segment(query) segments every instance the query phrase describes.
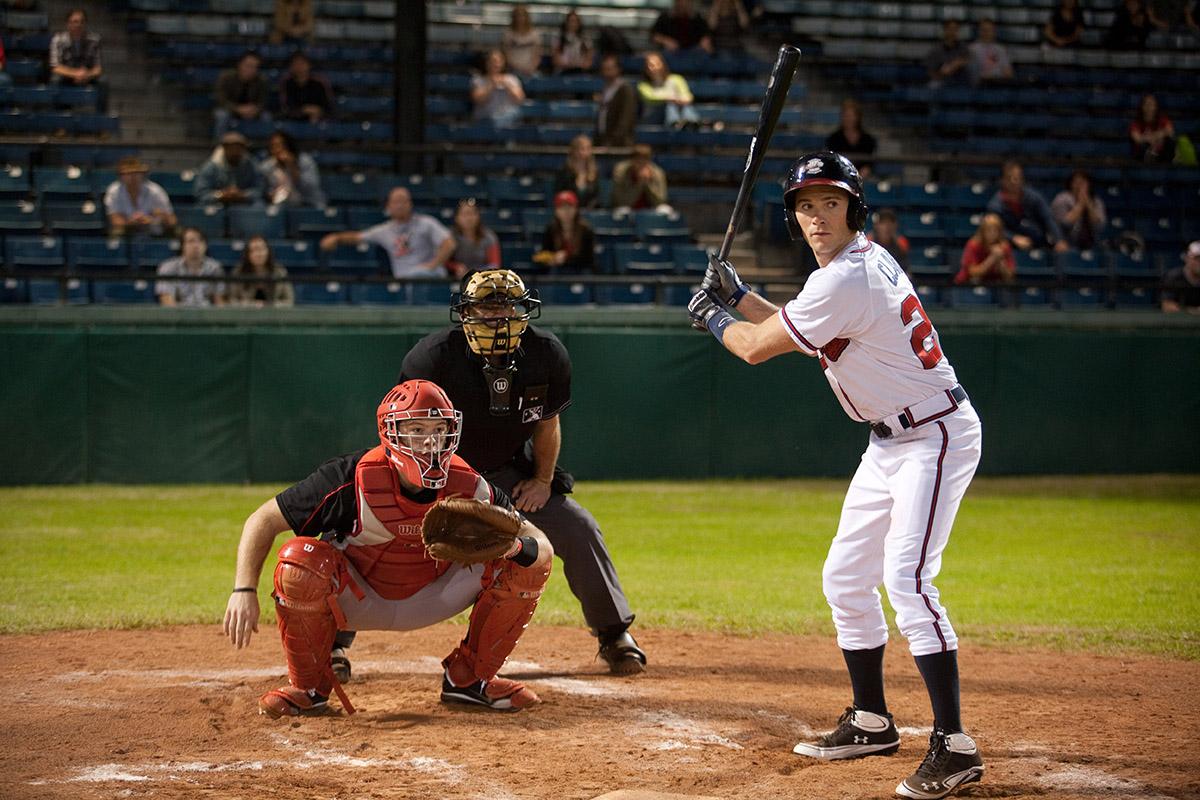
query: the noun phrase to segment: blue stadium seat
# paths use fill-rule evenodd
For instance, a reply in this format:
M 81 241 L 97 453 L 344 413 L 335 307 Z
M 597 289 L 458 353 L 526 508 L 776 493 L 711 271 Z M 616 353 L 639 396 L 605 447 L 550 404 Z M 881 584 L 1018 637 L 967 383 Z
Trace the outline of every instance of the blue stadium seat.
M 668 245 L 658 244 L 632 243 L 613 244 L 614 260 L 614 265 L 617 272 L 625 272 L 628 264 L 632 262 L 647 263 L 647 262 L 672 263 L 671 249 Z
M 1036 286 L 1031 286 L 1018 290 L 1017 301 L 1021 309 L 1027 311 L 1050 311 L 1054 310 L 1050 291 L 1046 287 Z
M 349 299 L 352 304 L 359 305 L 397 305 L 409 303 L 410 287 L 407 283 L 393 282 L 384 283 L 354 283 L 349 286 Z
M 47 226 L 53 233 L 83 233 L 99 235 L 105 231 L 106 221 L 102 208 L 93 200 L 86 200 L 81 203 L 47 203 L 42 207 Z
M 226 271 L 230 271 L 240 263 L 244 252 L 245 242 L 241 240 L 211 239 L 207 242 L 206 252 L 208 257 L 218 261 Z
M 525 236 L 525 229 L 522 222 L 521 210 L 504 207 L 492 209 L 486 208 L 482 210 L 481 218 L 484 225 L 490 228 L 502 242 L 512 242 L 522 240 Z
M 29 194 L 31 187 L 28 173 L 23 167 L 8 165 L 0 169 L 0 198 L 11 200 L 25 198 Z
M 1114 273 L 1119 278 L 1147 279 L 1158 277 L 1160 273 L 1157 264 L 1147 256 L 1134 257 L 1123 253 L 1117 253 L 1114 258 Z
M 355 275 L 371 275 L 384 274 L 382 262 L 383 250 L 365 241 L 353 246 L 342 246 L 335 249 L 321 254 L 324 269 L 332 271 Z
M 992 287 L 984 286 L 957 286 L 950 289 L 948 298 L 950 306 L 954 308 L 973 309 L 987 309 L 999 307 L 998 300 Z
M 249 206 L 234 206 L 227 210 L 228 235 L 233 238 L 247 239 L 255 235 L 262 235 L 269 239 L 282 237 L 285 233 L 285 217 L 278 206 L 259 207 Z
M 467 175 L 439 175 L 432 178 L 434 192 L 439 201 L 444 203 L 448 202 L 456 204 L 462 200 L 473 197 L 478 205 L 487 204 L 488 196 L 486 181 L 475 175 Z
M 920 213 L 903 213 L 899 215 L 899 231 L 911 241 L 915 247 L 927 244 L 940 244 L 947 235 L 937 212 L 927 211 Z
M 0 233 L 7 234 L 33 234 L 42 230 L 44 226 L 40 209 L 36 204 L 27 201 L 13 202 L 6 201 L 0 204 Z
M 676 267 L 676 272 L 694 275 L 703 275 L 707 268 L 708 258 L 706 249 L 697 245 L 677 244 L 672 247 L 672 254 Z
M 655 288 L 652 283 L 632 282 L 623 284 L 609 285 L 600 285 L 595 287 L 595 296 L 597 303 L 605 305 L 640 305 L 653 303 L 655 299 Z
M 363 173 L 345 174 L 331 173 L 322 176 L 322 187 L 331 205 L 372 205 L 382 209 L 384 200 L 382 191 L 374 177 Z
M 553 218 L 553 210 L 546 208 L 527 208 L 522 210 L 522 218 L 526 237 L 531 241 L 540 242 L 545 228 Z M 595 223 L 591 222 L 594 230 Z
M 34 187 L 43 200 L 54 198 L 86 198 L 93 192 L 89 174 L 78 166 L 67 167 L 38 167 L 33 170 Z
M 644 243 L 663 243 L 688 242 L 692 241 L 692 235 L 685 220 L 678 214 L 667 214 L 643 213 L 639 212 L 635 216 L 635 229 L 638 236 Z
M 1057 259 L 1058 265 L 1064 276 L 1071 278 L 1080 278 L 1100 280 L 1108 277 L 1108 261 L 1095 251 L 1089 250 L 1087 251 L 1069 251 L 1065 253 L 1058 254 Z
M 93 281 L 92 286 L 92 302 L 100 304 L 152 304 L 157 301 L 153 291 L 153 281 L 146 279 L 137 279 L 128 281 Z
M 566 305 L 579 305 L 593 302 L 592 288 L 588 283 L 579 282 L 571 283 L 536 284 L 538 295 L 544 304 L 553 306 Z
M 546 181 L 526 175 L 521 177 L 491 176 L 488 181 L 488 189 L 495 206 L 515 206 L 524 207 L 545 206 L 549 199 Z
M 50 236 L 7 236 L 4 242 L 6 262 L 11 269 L 55 270 L 64 268 L 66 263 L 62 238 Z
M 1079 288 L 1068 288 L 1059 290 L 1057 294 L 1060 308 L 1065 311 L 1096 311 L 1105 309 L 1105 295 L 1103 290 L 1097 287 L 1081 287 Z
M 348 229 L 361 231 L 379 224 L 386 222 L 388 218 L 384 214 L 381 207 L 371 206 L 369 207 L 353 207 L 346 209 L 346 221 Z
M 314 283 L 294 282 L 295 303 L 303 305 L 326 305 L 343 303 L 346 298 L 346 285 L 337 281 Z
M 131 244 L 131 257 L 134 268 L 139 271 L 148 272 L 156 271 L 158 266 L 164 261 L 179 255 L 178 242 L 166 240 L 148 239 L 135 239 Z
M 28 281 L 7 277 L 0 277 L 0 304 L 21 304 L 29 302 Z
M 63 303 L 62 290 L 62 282 L 55 280 L 32 279 L 28 283 L 29 303 L 39 305 L 55 305 Z M 76 278 L 68 278 L 66 282 L 66 290 L 65 305 L 82 305 L 90 302 L 90 297 L 86 283 Z
M 153 181 L 161 186 L 175 204 L 183 203 L 190 204 L 195 196 L 194 188 L 195 172 L 189 170 L 182 172 L 154 172 L 149 175 L 149 180 Z
M 458 290 L 458 285 L 447 282 L 413 282 L 410 287 L 410 302 L 415 305 L 431 305 L 445 307 L 449 307 L 452 293 Z
M 1056 276 L 1056 270 L 1053 260 L 1045 251 L 1038 249 L 1026 251 L 1015 248 L 1013 250 L 1016 266 L 1016 275 L 1022 279 L 1048 279 Z
M 67 262 L 72 271 L 121 271 L 130 270 L 132 263 L 128 245 L 125 240 L 94 237 L 72 237 L 66 242 Z
M 1155 298 L 1155 291 L 1150 287 L 1133 287 L 1116 290 L 1114 297 L 1114 302 L 1116 310 L 1137 311 L 1158 311 L 1158 305 Z
M 330 206 L 323 209 L 304 207 L 287 209 L 286 222 L 288 236 L 299 238 L 318 237 L 328 233 L 341 231 L 346 229 L 347 225 L 343 212 L 338 208 Z
M 193 227 L 202 231 L 207 239 L 215 239 L 224 237 L 226 232 L 226 212 L 224 207 L 215 206 L 200 206 L 180 208 L 176 209 L 178 222 L 181 228 Z

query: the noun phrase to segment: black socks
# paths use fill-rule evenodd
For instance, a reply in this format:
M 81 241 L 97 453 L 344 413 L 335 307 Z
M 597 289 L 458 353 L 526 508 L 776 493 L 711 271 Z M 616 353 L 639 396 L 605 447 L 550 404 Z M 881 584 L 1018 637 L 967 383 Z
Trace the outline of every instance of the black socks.
M 959 678 L 957 660 L 957 649 L 915 657 L 915 661 L 925 683 L 930 697 L 934 718 L 934 727 L 949 733 L 961 733 Z
M 885 645 L 876 648 L 863 650 L 842 650 L 852 684 L 854 706 L 858 709 L 882 715 L 887 714 L 883 682 L 883 658 Z

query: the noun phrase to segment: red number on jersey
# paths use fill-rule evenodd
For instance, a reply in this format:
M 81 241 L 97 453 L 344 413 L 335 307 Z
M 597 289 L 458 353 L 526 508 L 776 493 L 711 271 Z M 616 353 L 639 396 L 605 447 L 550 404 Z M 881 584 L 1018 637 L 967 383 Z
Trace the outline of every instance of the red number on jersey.
M 933 325 L 916 295 L 912 294 L 904 299 L 901 309 L 901 322 L 906 326 L 911 322 L 915 315 L 921 317 L 921 322 L 914 327 L 910 340 L 913 351 L 926 370 L 935 368 L 943 356 Z M 927 349 L 925 344 L 926 340 L 930 340 L 931 346 Z

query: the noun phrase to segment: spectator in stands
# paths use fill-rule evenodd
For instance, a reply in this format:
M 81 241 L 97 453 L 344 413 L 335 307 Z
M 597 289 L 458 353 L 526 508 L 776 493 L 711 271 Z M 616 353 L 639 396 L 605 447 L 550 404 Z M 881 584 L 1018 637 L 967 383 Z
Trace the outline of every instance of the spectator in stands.
M 596 134 L 596 144 L 605 147 L 627 147 L 633 145 L 637 111 L 637 97 L 634 89 L 622 76 L 619 56 L 612 54 L 603 56 L 600 65 L 600 73 L 604 83 L 602 90 L 595 97 L 598 107 Z
M 519 121 L 521 109 L 525 96 L 520 80 L 514 75 L 506 72 L 505 54 L 498 50 L 490 50 L 485 58 L 485 70 L 484 74 L 474 76 L 471 81 L 471 98 L 474 105 L 474 120 L 490 122 L 497 127 L 512 127 Z
M 1084 23 L 1078 0 L 1059 0 L 1058 4 L 1048 19 L 1043 29 L 1043 35 L 1047 43 L 1055 47 L 1063 48 L 1077 45 L 1082 35 Z
M 294 302 L 294 290 L 287 278 L 287 270 L 276 261 L 267 240 L 262 235 L 254 235 L 246 242 L 240 262 L 230 275 L 234 277 L 257 277 L 259 281 L 247 282 L 231 282 L 229 292 L 229 303 L 236 306 L 291 306 Z M 268 278 L 275 279 L 272 283 Z
M 261 203 L 263 192 L 263 178 L 259 167 L 248 154 L 248 140 L 240 132 L 230 131 L 221 136 L 220 144 L 209 159 L 198 171 L 194 183 L 194 191 L 198 202 L 205 204 L 221 204 L 225 205 Z
M 1173 160 L 1175 152 L 1175 132 L 1173 124 L 1161 108 L 1155 95 L 1151 93 L 1147 93 L 1142 96 L 1137 113 L 1129 128 L 1133 158 L 1152 163 L 1169 163 Z
M 651 147 L 645 144 L 638 144 L 633 147 L 632 158 L 618 163 L 613 171 L 612 204 L 615 211 L 626 213 L 631 210 L 653 209 L 662 213 L 669 213 L 673 210 L 668 204 L 668 187 L 666 175 L 662 168 L 653 163 Z
M 663 57 L 659 53 L 651 52 L 646 55 L 643 78 L 638 85 L 638 91 L 642 106 L 642 121 L 651 124 L 665 124 L 677 129 L 684 127 L 696 127 L 699 123 L 699 117 L 693 105 L 694 99 L 686 80 L 679 74 L 671 73 Z
M 967 76 L 966 69 L 970 59 L 969 52 L 966 45 L 959 41 L 960 26 L 958 20 L 948 19 L 943 22 L 941 41 L 932 46 L 925 59 L 925 64 L 929 77 L 930 88 L 937 88 L 947 83 L 960 82 Z
M 863 178 L 869 177 L 873 168 L 869 159 L 876 151 L 877 143 L 876 138 L 862 128 L 862 110 L 858 102 L 851 98 L 846 98 L 841 102 L 840 127 L 826 138 L 826 148 L 835 152 L 843 154 L 851 158 Z
M 321 250 L 330 251 L 341 245 L 356 245 L 362 242 L 372 243 L 384 249 L 390 258 L 392 274 L 397 278 L 418 277 L 444 277 L 448 275 L 446 266 L 457 245 L 450 232 L 435 217 L 415 212 L 410 192 L 404 187 L 395 187 L 389 193 L 385 211 L 390 220 L 362 231 L 347 231 L 327 234 L 320 243 Z
M 572 191 L 566 190 L 557 193 L 554 199 L 554 216 L 544 230 L 541 249 L 534 257 L 535 261 L 558 272 L 569 273 L 590 273 L 595 271 L 595 237 L 592 229 L 580 214 L 578 199 Z
M 1092 193 L 1090 176 L 1083 169 L 1077 169 L 1072 172 L 1066 188 L 1055 197 L 1051 204 L 1051 211 L 1065 238 L 1072 248 L 1079 250 L 1092 250 L 1102 239 L 1102 234 L 1107 222 L 1106 209 L 1102 198 Z
M 572 74 L 589 72 L 592 68 L 594 54 L 592 46 L 584 30 L 580 16 L 575 10 L 571 10 L 564 17 L 554 49 L 552 57 L 555 74 Z
M 1006 234 L 1014 246 L 1022 250 L 1046 247 L 1052 247 L 1057 252 L 1063 252 L 1069 249 L 1044 197 L 1038 192 L 1025 184 L 1022 166 L 1018 162 L 1009 160 L 1003 165 L 999 189 L 988 202 L 987 211 L 998 215 L 1002 221 Z
M 214 111 L 215 136 L 219 137 L 228 130 L 232 121 L 271 120 L 266 108 L 268 93 L 268 84 L 259 71 L 261 58 L 254 51 L 246 51 L 240 57 L 235 68 L 224 70 L 218 77 L 214 91 L 215 106 Z
M 326 199 L 321 185 L 318 167 L 312 156 L 300 150 L 294 138 L 285 131 L 274 131 L 268 142 L 269 158 L 262 163 L 261 168 L 265 181 L 267 199 L 272 205 L 293 206 L 306 206 L 321 208 L 326 207 Z
M 224 277 L 225 273 L 220 264 L 206 255 L 207 241 L 203 232 L 196 228 L 188 227 L 183 229 L 180 239 L 180 255 L 166 260 L 159 265 L 154 290 L 160 305 L 193 307 L 220 306 L 225 305 L 226 286 L 222 281 L 171 280 L 171 278 L 192 277 Z
M 904 270 L 908 273 L 910 246 L 908 239 L 899 233 L 899 224 L 896 212 L 890 208 L 884 208 L 873 214 L 872 219 L 872 229 L 867 238 L 885 249 Z
M 301 46 L 314 35 L 315 19 L 313 9 L 313 0 L 275 0 L 273 26 L 269 41 L 274 44 L 290 44 Z
M 651 40 L 654 45 L 668 52 L 686 51 L 698 48 L 711 55 L 714 48 L 709 26 L 701 16 L 693 12 L 691 0 L 674 0 L 671 11 L 661 12 L 651 30 Z
M 335 106 L 335 101 L 330 84 L 324 77 L 312 73 L 310 59 L 303 53 L 298 51 L 291 56 L 287 73 L 281 82 L 279 103 L 282 116 L 288 119 L 303 120 L 315 123 L 332 116 Z
M 1190 243 L 1183 256 L 1185 266 L 1168 271 L 1164 279 L 1161 307 L 1164 312 L 1177 312 L 1185 310 L 1191 313 L 1200 313 L 1200 239 Z
M 1000 83 L 1011 81 L 1014 75 L 1013 68 L 1006 48 L 996 41 L 995 22 L 987 17 L 979 21 L 977 27 L 977 38 L 968 48 L 970 55 L 969 74 L 972 85 L 981 85 Z
M 117 165 L 118 179 L 107 187 L 103 199 L 106 214 L 109 220 L 111 236 L 121 236 L 127 233 L 145 233 L 156 236 L 173 233 L 177 221 L 170 198 L 160 185 L 147 179 L 148 168 L 136 156 L 121 158 Z
M 1104 43 L 1107 48 L 1123 50 L 1143 49 L 1149 34 L 1154 26 L 1150 13 L 1144 0 L 1124 0 L 1122 4 L 1116 8 L 1113 20 L 1105 37 Z
M 57 85 L 93 86 L 97 93 L 97 108 L 100 113 L 107 113 L 107 83 L 103 78 L 103 70 L 101 62 L 101 41 L 98 35 L 87 31 L 87 14 L 82 8 L 73 8 L 66 15 L 66 30 L 54 34 L 50 42 L 49 51 L 50 82 Z
M 537 73 L 543 56 L 542 34 L 532 26 L 531 16 L 526 4 L 516 4 L 512 10 L 509 28 L 504 31 L 502 39 L 502 49 L 508 66 L 515 72 L 522 76 L 528 77 Z
M 1184 22 L 1185 26 L 1193 31 L 1200 31 L 1200 21 L 1200 0 L 1194 0 L 1196 1 L 1185 4 L 1184 11 Z
M 960 269 L 954 279 L 954 283 L 960 285 L 966 284 L 1003 283 L 1011 282 L 1016 270 L 1016 266 L 1012 248 L 1004 235 L 1004 224 L 999 215 L 987 212 L 983 217 L 976 232 L 965 245 L 960 263 Z
M 499 268 L 501 264 L 501 251 L 498 238 L 494 232 L 483 224 L 479 210 L 474 199 L 470 198 L 460 201 L 454 219 L 452 234 L 455 245 L 447 266 L 452 277 L 461 278 L 471 272 L 487 268 Z
M 593 151 L 592 140 L 588 136 L 580 134 L 571 141 L 565 164 L 556 175 L 554 186 L 556 192 L 569 190 L 576 196 L 578 205 L 584 208 L 593 208 L 597 204 L 599 192 L 598 166 Z
M 6 56 L 3 44 L 2 36 L 0 36 L 0 88 L 4 88 L 12 85 L 12 81 L 11 77 L 6 70 Z
M 713 0 L 706 23 L 710 29 L 714 49 L 719 52 L 728 53 L 740 53 L 744 51 L 743 36 L 750 28 L 750 16 L 741 0 Z

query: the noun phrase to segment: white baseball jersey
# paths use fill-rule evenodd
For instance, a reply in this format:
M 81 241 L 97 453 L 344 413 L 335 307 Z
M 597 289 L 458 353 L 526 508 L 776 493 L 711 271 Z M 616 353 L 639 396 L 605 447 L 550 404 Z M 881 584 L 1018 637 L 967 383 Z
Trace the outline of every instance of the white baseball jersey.
M 939 346 L 938 338 L 909 278 L 888 252 L 860 234 L 828 264 L 812 273 L 800 293 L 779 311 L 785 327 L 799 348 L 807 355 L 819 357 L 825 374 L 848 416 L 857 421 L 878 421 L 957 385 L 955 372 Z

